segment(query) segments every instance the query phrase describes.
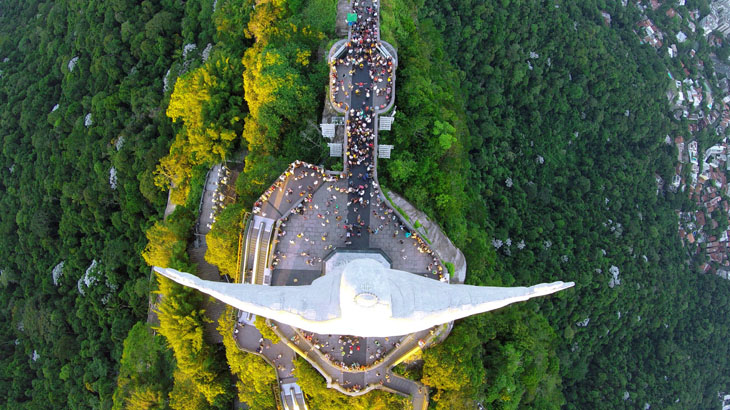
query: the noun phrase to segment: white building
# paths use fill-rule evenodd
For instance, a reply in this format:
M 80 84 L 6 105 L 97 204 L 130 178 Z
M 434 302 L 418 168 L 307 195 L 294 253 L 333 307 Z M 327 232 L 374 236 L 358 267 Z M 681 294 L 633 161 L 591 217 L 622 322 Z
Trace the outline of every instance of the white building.
M 705 37 L 707 36 L 713 31 L 718 31 L 727 36 L 730 32 L 730 0 L 714 0 L 710 6 L 711 12 L 700 21 L 700 24 L 703 29 Z
M 705 161 L 709 156 L 713 155 L 717 155 L 724 154 L 725 150 L 725 148 L 721 145 L 716 145 L 707 149 L 705 153 Z

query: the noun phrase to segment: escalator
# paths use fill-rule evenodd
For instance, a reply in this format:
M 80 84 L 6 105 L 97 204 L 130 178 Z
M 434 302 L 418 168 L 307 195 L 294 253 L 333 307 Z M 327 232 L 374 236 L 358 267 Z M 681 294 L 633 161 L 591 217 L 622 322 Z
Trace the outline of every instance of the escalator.
M 250 220 L 247 230 L 245 244 L 245 249 L 243 257 L 243 262 L 240 268 L 242 272 L 241 273 L 242 283 L 251 283 L 251 274 L 253 267 L 253 262 L 256 249 L 256 242 L 259 232 L 259 228 L 254 226 L 257 224 L 255 220 Z
M 264 272 L 268 265 L 269 248 L 272 240 L 272 224 L 266 224 L 265 226 L 263 221 L 259 229 L 259 237 L 256 253 L 256 260 L 254 266 L 254 273 L 255 283 L 260 285 L 264 283 Z

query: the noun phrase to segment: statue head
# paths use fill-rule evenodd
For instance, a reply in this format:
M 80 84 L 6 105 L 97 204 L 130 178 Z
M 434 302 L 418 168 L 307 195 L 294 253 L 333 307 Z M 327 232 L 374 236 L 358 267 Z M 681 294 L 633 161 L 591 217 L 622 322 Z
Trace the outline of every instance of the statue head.
M 384 319 L 392 317 L 391 293 L 391 287 L 387 269 L 380 263 L 372 259 L 355 259 L 347 264 L 347 268 L 343 270 L 340 279 L 339 298 L 341 313 L 343 318 L 354 320 L 363 319 L 371 320 L 379 318 Z

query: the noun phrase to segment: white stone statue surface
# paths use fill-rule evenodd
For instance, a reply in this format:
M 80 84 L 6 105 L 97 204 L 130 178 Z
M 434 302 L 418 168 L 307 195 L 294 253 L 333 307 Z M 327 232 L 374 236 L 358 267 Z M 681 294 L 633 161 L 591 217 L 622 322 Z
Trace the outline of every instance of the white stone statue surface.
M 556 282 L 528 287 L 490 287 L 447 284 L 406 272 L 387 268 L 377 261 L 366 258 L 353 260 L 345 266 L 316 279 L 308 286 L 268 286 L 245 284 L 233 284 L 203 280 L 193 275 L 167 268 L 154 267 L 158 273 L 183 285 L 197 289 L 238 309 L 275 320 L 308 331 L 323 334 L 340 334 L 367 337 L 385 337 L 412 333 L 468 316 L 497 309 L 510 304 L 553 293 L 574 286 L 573 282 Z

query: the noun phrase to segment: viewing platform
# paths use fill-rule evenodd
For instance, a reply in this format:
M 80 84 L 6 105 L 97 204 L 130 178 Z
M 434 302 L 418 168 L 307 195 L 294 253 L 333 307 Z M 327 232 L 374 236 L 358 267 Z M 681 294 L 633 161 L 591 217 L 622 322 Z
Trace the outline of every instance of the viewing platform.
M 354 21 L 349 21 L 348 38 L 340 40 L 333 45 L 328 54 L 328 62 L 330 69 L 329 98 L 334 110 L 346 115 L 350 108 L 357 108 L 351 102 L 352 93 L 372 94 L 372 101 L 370 105 L 376 114 L 381 114 L 390 111 L 395 101 L 395 83 L 398 60 L 397 53 L 394 47 L 388 43 L 380 39 L 379 16 L 380 7 L 378 1 L 363 1 L 360 8 L 350 15 Z M 370 78 L 364 81 L 356 75 L 358 69 L 367 70 Z M 375 41 L 371 44 L 367 44 L 362 37 L 366 35 L 372 36 Z M 363 61 L 362 55 L 367 55 L 370 61 Z M 358 57 L 358 48 L 363 50 Z M 362 28 L 363 23 L 367 28 Z
M 337 174 L 331 175 L 310 164 L 295 162 L 262 196 L 244 233 L 242 264 L 244 283 L 263 283 L 264 270 L 269 270 L 271 279 L 264 284 L 279 286 L 308 284 L 323 274 L 323 262 L 328 255 L 338 250 L 350 250 L 355 238 L 368 240 L 362 249 L 376 249 L 384 253 L 390 260 L 394 269 L 404 270 L 435 279 L 445 280 L 445 269 L 423 239 L 412 231 L 380 195 L 372 194 L 368 222 L 348 230 L 345 225 L 351 224 L 348 204 L 350 192 L 347 179 Z M 271 215 L 278 217 L 272 220 Z
M 243 282 L 274 286 L 307 286 L 327 272 L 327 266 L 340 260 L 362 257 L 377 258 L 388 267 L 448 283 L 449 276 L 445 265 L 409 221 L 393 209 L 385 197 L 377 180 L 377 156 L 380 151 L 389 154 L 391 146 L 379 151 L 377 139 L 379 129 L 390 129 L 392 116 L 380 126 L 379 115 L 391 111 L 394 107 L 396 70 L 398 65 L 397 51 L 391 45 L 380 40 L 378 0 L 351 2 L 347 15 L 348 37 L 335 43 L 327 56 L 330 72 L 329 102 L 336 112 L 344 115 L 344 142 L 332 152 L 342 153 L 344 172 L 326 171 L 312 164 L 296 161 L 271 185 L 255 204 L 249 221 L 241 237 L 241 275 Z M 382 337 L 357 337 L 346 335 L 326 335 L 303 331 L 281 323 L 273 322 L 277 332 L 291 349 L 310 362 L 328 380 L 328 386 L 349 395 L 359 395 L 376 388 L 413 397 L 414 404 L 420 408 L 427 404 L 427 390 L 420 384 L 392 374 L 389 369 L 432 342 L 442 339 L 451 330 L 448 324 L 411 334 Z M 333 141 L 336 125 L 323 124 L 323 135 Z

